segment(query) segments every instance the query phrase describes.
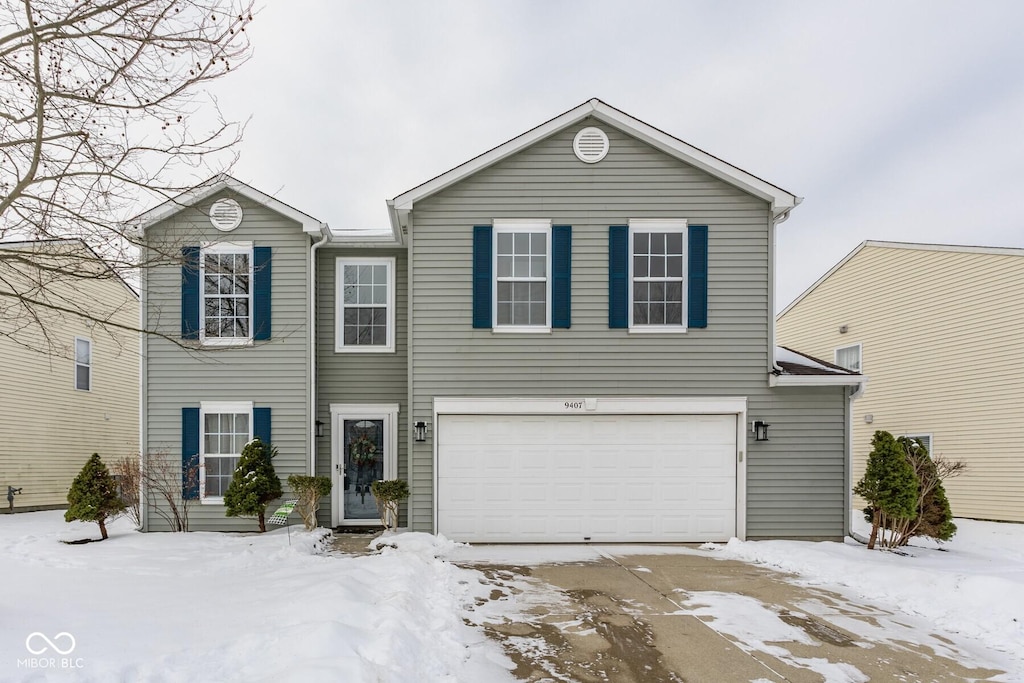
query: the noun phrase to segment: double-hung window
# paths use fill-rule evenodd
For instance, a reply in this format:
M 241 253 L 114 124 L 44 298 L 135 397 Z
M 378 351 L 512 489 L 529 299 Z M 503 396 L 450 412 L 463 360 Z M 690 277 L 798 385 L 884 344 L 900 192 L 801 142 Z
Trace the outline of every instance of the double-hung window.
M 85 338 L 75 337 L 75 390 L 91 391 L 92 348 L 91 341 Z
M 337 258 L 336 269 L 337 289 L 336 332 L 336 352 L 393 352 L 395 348 L 395 258 Z
M 686 331 L 687 278 L 686 221 L 634 220 L 629 222 L 629 275 L 630 289 L 629 326 L 632 331 Z
M 853 372 L 860 373 L 862 368 L 862 347 L 860 343 L 835 349 L 835 364 Z
M 551 226 L 549 221 L 494 221 L 494 250 L 493 254 L 494 292 L 493 308 L 495 312 L 494 329 L 508 331 L 547 331 L 551 329 L 551 247 Z
M 252 340 L 252 317 L 253 247 L 251 243 L 212 243 L 202 248 L 200 260 L 200 277 L 202 302 L 200 307 L 202 318 L 200 325 L 203 343 L 209 345 L 225 345 L 247 343 Z
M 252 402 L 202 402 L 200 410 L 200 464 L 199 471 L 201 499 L 209 502 L 220 502 L 229 485 L 243 449 L 253 437 Z

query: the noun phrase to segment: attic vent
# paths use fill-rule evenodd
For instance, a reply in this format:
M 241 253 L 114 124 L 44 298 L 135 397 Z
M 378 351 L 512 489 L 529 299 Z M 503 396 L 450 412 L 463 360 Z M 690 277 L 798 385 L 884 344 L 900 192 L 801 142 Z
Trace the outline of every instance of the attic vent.
M 607 155 L 609 148 L 609 140 L 607 136 L 601 129 L 594 127 L 588 127 L 579 131 L 576 135 L 573 142 L 573 149 L 577 157 L 585 163 L 596 163 L 600 161 Z
M 219 199 L 210 207 L 209 216 L 212 226 L 219 230 L 227 232 L 237 228 L 240 224 L 243 214 L 241 206 L 234 199 Z

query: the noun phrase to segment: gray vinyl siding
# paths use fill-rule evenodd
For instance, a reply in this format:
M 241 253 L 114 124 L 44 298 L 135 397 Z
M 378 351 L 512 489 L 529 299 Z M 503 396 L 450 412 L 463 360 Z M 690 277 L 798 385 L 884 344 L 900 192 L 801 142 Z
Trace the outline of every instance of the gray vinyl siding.
M 788 430 L 781 427 L 769 443 L 749 443 L 748 533 L 759 536 L 836 537 L 843 535 L 843 389 L 770 389 L 767 382 L 769 322 L 768 264 L 770 211 L 767 203 L 685 164 L 604 123 L 597 123 L 610 137 L 610 150 L 605 160 L 591 166 L 578 161 L 570 148 L 574 134 L 594 121 L 585 120 L 423 200 L 414 207 L 410 239 L 413 283 L 411 307 L 412 419 L 433 422 L 433 397 L 458 396 L 744 396 L 749 398 L 748 416 L 775 424 L 798 419 L 801 406 L 829 407 L 820 418 Z M 547 334 L 504 334 L 471 328 L 472 226 L 504 218 L 537 218 L 572 226 L 572 327 Z M 709 225 L 708 327 L 681 334 L 635 334 L 608 328 L 608 227 L 627 224 L 631 218 L 686 218 L 690 224 Z M 412 528 L 433 530 L 433 427 L 425 444 L 414 444 L 410 466 Z M 821 506 L 808 509 L 800 499 L 812 494 Z M 801 474 L 819 472 L 827 485 Z
M 255 407 L 271 407 L 272 440 L 278 451 L 274 467 L 283 484 L 289 475 L 308 471 L 308 266 L 310 238 L 303 233 L 299 224 L 237 194 L 224 191 L 146 230 L 146 241 L 178 255 L 182 246 L 199 245 L 205 241 L 248 241 L 272 248 L 272 338 L 247 347 L 209 350 L 184 350 L 174 340 L 180 339 L 181 299 L 181 263 L 166 264 L 143 271 L 148 326 L 172 339 L 149 336 L 145 380 L 147 389 L 144 403 L 147 456 L 181 460 L 181 407 L 199 407 L 201 401 L 252 401 Z M 256 530 L 255 520 L 225 517 L 223 506 L 192 502 L 189 516 L 191 530 Z M 211 203 L 226 195 L 241 203 L 245 216 L 240 227 L 222 234 L 210 225 L 207 215 Z M 148 530 L 165 530 L 162 519 L 152 511 L 148 514 Z
M 324 423 L 324 436 L 317 439 L 317 474 L 334 478 L 332 470 L 332 442 L 330 404 L 335 403 L 366 404 L 399 404 L 397 458 L 399 478 L 408 478 L 408 394 L 407 333 L 408 291 L 406 250 L 402 249 L 349 249 L 324 247 L 317 254 L 317 418 Z M 396 312 L 395 349 L 394 353 L 335 353 L 335 332 L 337 299 L 336 282 L 336 260 L 341 257 L 358 258 L 395 258 Z M 320 524 L 331 525 L 331 511 L 328 501 L 321 501 Z

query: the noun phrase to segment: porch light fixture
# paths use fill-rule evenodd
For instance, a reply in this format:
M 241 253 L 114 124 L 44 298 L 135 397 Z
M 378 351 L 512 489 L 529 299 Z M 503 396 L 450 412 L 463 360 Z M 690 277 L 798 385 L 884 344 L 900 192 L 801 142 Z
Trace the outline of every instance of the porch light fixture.
M 315 424 L 315 437 L 324 437 L 324 422 L 316 419 Z
M 417 442 L 425 442 L 426 438 L 427 424 L 423 421 L 419 421 L 414 424 L 415 440 Z
M 762 421 L 755 421 L 753 424 L 753 429 L 756 441 L 768 441 L 768 429 L 770 425 Z

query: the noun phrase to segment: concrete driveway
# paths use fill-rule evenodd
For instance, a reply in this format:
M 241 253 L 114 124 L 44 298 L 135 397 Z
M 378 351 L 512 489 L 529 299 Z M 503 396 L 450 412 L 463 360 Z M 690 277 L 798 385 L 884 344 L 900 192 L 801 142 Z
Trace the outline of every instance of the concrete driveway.
M 592 561 L 531 565 L 489 562 L 481 559 L 457 562 L 483 571 L 494 585 L 491 600 L 517 605 L 518 616 L 496 620 L 486 618 L 487 605 L 481 605 L 479 622 L 516 663 L 515 677 L 525 681 L 698 682 L 755 682 L 966 681 L 991 680 L 1003 672 L 985 666 L 984 649 L 958 644 L 910 618 L 860 604 L 833 593 L 794 585 L 781 574 L 740 562 L 719 560 L 694 552 L 683 554 L 616 555 L 614 546 L 608 546 Z M 486 557 L 487 547 L 476 546 L 476 554 Z

